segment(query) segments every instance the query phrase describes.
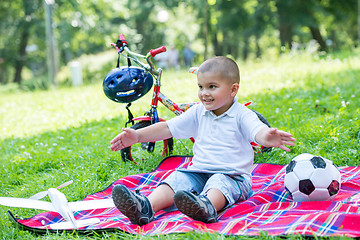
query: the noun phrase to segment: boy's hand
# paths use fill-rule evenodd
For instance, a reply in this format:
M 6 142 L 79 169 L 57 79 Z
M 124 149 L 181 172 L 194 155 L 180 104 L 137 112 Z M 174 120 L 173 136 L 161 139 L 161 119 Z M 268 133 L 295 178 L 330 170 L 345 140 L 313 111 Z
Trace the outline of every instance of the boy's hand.
M 128 147 L 136 143 L 141 142 L 153 142 L 165 139 L 172 137 L 172 135 L 168 127 L 166 122 L 159 122 L 140 129 L 135 130 L 130 128 L 123 128 L 121 133 L 116 136 L 111 142 L 111 146 L 110 147 L 112 151 L 117 151 L 124 148 Z
M 291 150 L 284 145 L 293 146 L 294 146 L 294 142 L 297 140 L 291 136 L 293 135 L 289 133 L 275 128 L 265 128 L 261 130 L 260 130 L 258 134 L 256 136 L 256 141 L 262 145 L 268 147 L 277 147 L 286 151 L 290 151 Z
M 122 132 L 116 136 L 113 140 L 110 141 L 111 145 L 110 147 L 112 151 L 117 151 L 124 148 L 128 147 L 138 142 L 138 139 L 139 137 L 137 133 L 134 129 L 128 128 L 122 128 L 123 132 Z

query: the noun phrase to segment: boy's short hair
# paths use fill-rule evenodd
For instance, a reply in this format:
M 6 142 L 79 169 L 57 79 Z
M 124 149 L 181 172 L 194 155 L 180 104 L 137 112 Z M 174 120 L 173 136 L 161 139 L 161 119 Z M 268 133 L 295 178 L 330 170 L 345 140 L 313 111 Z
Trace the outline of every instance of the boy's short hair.
M 217 56 L 212 58 L 208 59 L 201 64 L 198 70 L 198 74 L 207 72 L 215 74 L 220 74 L 221 77 L 228 79 L 233 83 L 240 83 L 240 74 L 238 66 L 235 61 L 227 57 L 221 56 Z

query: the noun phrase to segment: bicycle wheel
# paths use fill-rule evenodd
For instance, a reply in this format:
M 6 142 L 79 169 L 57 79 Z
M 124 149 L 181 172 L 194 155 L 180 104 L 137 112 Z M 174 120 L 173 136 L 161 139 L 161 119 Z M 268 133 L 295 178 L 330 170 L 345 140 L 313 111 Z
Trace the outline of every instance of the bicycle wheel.
M 270 128 L 271 127 L 269 123 L 265 117 L 258 112 L 254 110 L 251 109 L 258 117 L 260 120 L 261 121 Z M 268 147 L 262 146 L 260 148 L 260 153 L 265 152 L 270 152 L 272 149 L 272 147 Z
M 133 157 L 132 152 L 132 147 L 135 148 L 135 146 L 134 145 L 123 149 L 121 149 L 121 157 L 122 161 L 132 161 L 136 164 L 136 157 Z M 171 138 L 163 140 L 162 149 L 162 154 L 161 152 L 162 157 L 164 157 L 170 154 L 173 150 L 173 138 Z M 150 121 L 141 121 L 136 123 L 130 128 L 137 130 L 135 129 L 138 129 L 143 128 L 148 126 L 151 125 Z M 138 146 L 136 147 L 138 151 L 142 150 L 148 150 L 149 143 L 145 141 L 145 143 L 134 144 Z M 152 151 L 148 151 L 153 153 L 154 149 L 153 148 Z

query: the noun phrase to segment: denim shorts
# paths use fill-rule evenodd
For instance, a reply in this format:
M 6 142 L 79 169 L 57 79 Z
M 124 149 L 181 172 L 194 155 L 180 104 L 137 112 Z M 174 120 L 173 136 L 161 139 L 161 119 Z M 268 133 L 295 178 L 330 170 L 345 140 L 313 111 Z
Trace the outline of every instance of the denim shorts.
M 251 191 L 251 183 L 245 180 L 244 176 L 235 176 L 218 173 L 201 173 L 186 171 L 177 170 L 172 173 L 162 182 L 159 184 L 166 184 L 170 186 L 175 193 L 180 190 L 184 190 L 192 193 L 205 195 L 209 189 L 215 188 L 222 192 L 225 197 L 227 201 L 225 208 L 230 206 L 239 201 L 247 200 Z

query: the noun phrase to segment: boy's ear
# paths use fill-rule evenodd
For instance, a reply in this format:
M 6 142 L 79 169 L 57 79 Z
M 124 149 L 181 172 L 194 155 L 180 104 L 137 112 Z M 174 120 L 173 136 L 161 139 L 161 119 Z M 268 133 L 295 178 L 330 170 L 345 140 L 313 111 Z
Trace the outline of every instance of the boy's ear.
M 231 96 L 234 97 L 235 97 L 239 89 L 239 84 L 238 83 L 234 83 L 231 88 Z

